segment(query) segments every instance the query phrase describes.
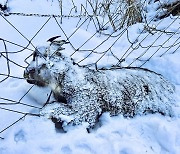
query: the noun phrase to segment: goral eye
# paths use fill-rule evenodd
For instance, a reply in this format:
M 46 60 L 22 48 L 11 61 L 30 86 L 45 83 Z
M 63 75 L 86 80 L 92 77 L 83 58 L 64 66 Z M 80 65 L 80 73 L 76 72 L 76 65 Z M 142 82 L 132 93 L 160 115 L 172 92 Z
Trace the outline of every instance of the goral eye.
M 55 54 L 60 57 L 61 55 L 61 53 L 60 52 L 56 52 Z
M 46 64 L 42 64 L 41 68 L 42 66 L 42 68 L 46 68 Z

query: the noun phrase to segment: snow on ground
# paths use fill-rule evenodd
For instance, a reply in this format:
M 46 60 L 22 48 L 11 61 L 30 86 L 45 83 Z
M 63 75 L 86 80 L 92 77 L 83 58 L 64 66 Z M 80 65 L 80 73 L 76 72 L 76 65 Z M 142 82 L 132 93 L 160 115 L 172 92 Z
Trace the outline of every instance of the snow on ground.
M 65 133 L 56 129 L 54 123 L 44 117 L 39 117 L 27 116 L 5 131 L 1 131 L 24 115 L 3 110 L 2 107 L 25 112 L 38 113 L 40 108 L 46 100 L 50 91 L 48 89 L 44 89 L 33 87 L 25 81 L 21 79 L 9 78 L 0 84 L 0 98 L 6 98 L 17 101 L 21 100 L 21 102 L 38 107 L 36 108 L 26 106 L 22 104 L 14 105 L 0 105 L 0 137 L 5 138 L 0 140 L 0 154 L 29 154 L 34 153 L 39 154 L 43 154 L 47 153 L 52 154 L 81 154 L 88 153 L 93 154 L 98 153 L 109 154 L 113 153 L 126 154 L 137 154 L 141 153 L 156 154 L 176 154 L 180 153 L 180 88 L 180 60 L 179 62 L 180 52 L 179 48 L 174 54 L 175 46 L 163 56 L 159 57 L 163 52 L 163 48 L 159 50 L 152 59 L 143 66 L 163 75 L 175 85 L 176 89 L 175 98 L 176 98 L 175 117 L 171 118 L 156 114 L 144 116 L 138 116 L 132 119 L 125 118 L 120 115 L 115 117 L 109 117 L 108 113 L 103 114 L 100 120 L 102 126 L 97 129 L 93 129 L 91 133 L 87 133 L 86 128 L 86 124 L 67 128 L 67 132 Z M 32 40 L 33 45 L 30 44 L 27 49 L 22 52 L 12 54 L 8 54 L 9 58 L 22 66 L 27 66 L 24 60 L 27 56 L 31 54 L 34 47 L 45 43 L 47 39 L 53 36 L 60 35 L 65 39 L 67 37 L 62 32 L 54 19 L 50 19 L 43 29 L 39 32 L 37 36 L 35 34 L 48 19 L 48 18 L 13 16 L 6 17 L 22 34 L 20 34 L 0 15 L 0 38 L 11 41 L 23 46 L 27 46 L 29 42 L 27 40 Z M 36 13 L 47 14 L 59 14 L 59 6 L 58 1 L 44 0 L 14 0 L 9 2 L 10 12 Z M 144 51 L 143 46 L 147 46 L 153 42 L 159 35 L 158 33 L 149 36 L 145 31 L 139 38 L 138 36 L 143 28 L 143 24 L 136 24 L 129 28 L 130 35 L 129 40 L 134 41 L 138 37 L 138 41 L 142 41 L 142 48 L 140 48 L 130 55 L 123 65 L 126 66 L 133 61 L 133 57 L 142 54 Z M 77 49 L 93 34 L 94 28 L 91 24 L 86 32 L 87 25 L 80 28 L 70 39 Z M 127 32 L 116 43 L 113 48 L 114 52 L 117 56 L 121 57 L 124 53 L 117 51 L 126 51 L 130 45 L 127 39 Z M 63 19 L 62 28 L 69 37 L 76 28 L 74 25 L 77 25 L 77 19 Z M 100 43 L 106 37 L 97 35 L 81 48 L 83 49 L 92 49 Z M 23 77 L 24 69 L 10 62 L 10 74 L 17 77 Z M 108 64 L 117 63 L 111 54 L 107 54 L 104 59 L 99 62 L 99 66 L 103 66 Z M 155 22 L 151 25 L 158 25 L 159 30 L 163 30 L 175 17 L 168 17 L 160 23 Z M 4 74 L 8 73 L 6 60 L 1 54 L 0 59 L 0 73 Z M 101 52 L 109 47 L 114 40 L 109 39 L 104 45 L 94 50 Z M 178 19 L 166 30 L 173 31 L 178 31 L 180 19 Z M 22 49 L 22 47 L 7 43 L 8 51 L 14 52 Z M 87 52 L 78 52 L 73 57 L 77 61 L 88 55 Z M 155 44 L 143 58 L 145 59 L 158 49 Z M 97 55 L 95 54 L 88 59 L 83 63 L 89 63 L 98 59 Z M 157 40 L 156 44 L 166 41 L 168 35 L 163 35 Z M 175 35 L 164 45 L 167 46 L 174 40 L 178 39 L 179 35 Z M 0 40 L 0 52 L 5 51 L 3 41 Z M 72 48 L 67 47 L 69 55 L 73 52 Z M 22 96 L 32 87 L 31 91 L 24 97 Z M 0 103 L 4 102 L 8 103 L 8 101 L 0 99 Z M 5 0 L 0 0 L 0 4 L 4 4 Z M 137 60 L 132 66 L 138 65 Z M 147 40 L 142 39 L 148 35 Z M 0 81 L 4 78 L 1 74 Z M 147 10 L 152 10 L 149 6 Z

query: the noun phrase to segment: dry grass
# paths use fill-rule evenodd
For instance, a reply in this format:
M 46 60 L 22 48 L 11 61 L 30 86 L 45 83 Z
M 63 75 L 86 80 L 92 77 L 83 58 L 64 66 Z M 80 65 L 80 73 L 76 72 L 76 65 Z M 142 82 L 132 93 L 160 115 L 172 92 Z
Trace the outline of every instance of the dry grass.
M 86 0 L 85 3 L 81 4 L 81 6 L 76 6 L 75 0 L 71 0 L 71 3 L 72 7 L 69 11 L 69 16 L 73 12 L 81 16 L 87 16 L 88 15 L 92 16 L 96 24 L 96 28 L 97 27 L 100 29 L 98 30 L 103 30 L 104 24 L 108 21 L 113 30 L 116 31 L 119 29 L 129 26 L 142 21 L 141 10 L 141 6 L 138 0 Z M 61 15 L 63 15 L 63 0 L 59 0 Z M 81 10 L 77 10 L 78 7 Z M 74 10 L 76 11 L 71 11 Z

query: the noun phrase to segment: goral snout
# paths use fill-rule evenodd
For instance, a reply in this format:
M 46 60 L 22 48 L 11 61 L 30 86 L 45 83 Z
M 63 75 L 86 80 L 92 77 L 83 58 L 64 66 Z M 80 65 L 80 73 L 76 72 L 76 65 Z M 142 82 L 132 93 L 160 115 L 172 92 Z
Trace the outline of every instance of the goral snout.
M 46 83 L 42 81 L 42 78 L 41 80 L 38 74 L 38 70 L 37 70 L 34 68 L 26 68 L 26 70 L 24 72 L 24 77 L 27 81 L 29 84 L 34 84 L 38 86 L 42 87 L 46 86 Z

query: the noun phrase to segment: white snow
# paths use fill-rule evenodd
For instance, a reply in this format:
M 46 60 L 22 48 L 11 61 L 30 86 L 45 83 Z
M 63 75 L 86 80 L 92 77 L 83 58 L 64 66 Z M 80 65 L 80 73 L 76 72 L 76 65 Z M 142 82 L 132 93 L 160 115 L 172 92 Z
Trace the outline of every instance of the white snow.
M 100 126 L 89 133 L 86 131 L 87 123 L 79 126 L 72 126 L 66 127 L 66 133 L 57 130 L 53 122 L 45 117 L 27 116 L 23 118 L 18 122 L 7 130 L 3 131 L 4 129 L 23 116 L 23 114 L 12 112 L 2 109 L 3 108 L 14 110 L 27 113 L 28 112 L 38 114 L 40 109 L 46 101 L 50 93 L 49 89 L 38 88 L 28 84 L 25 80 L 8 77 L 8 79 L 0 83 L 0 137 L 5 138 L 0 140 L 0 154 L 46 154 L 44 153 L 53 154 L 97 154 L 101 153 L 106 154 L 137 154 L 141 153 L 156 154 L 179 154 L 180 152 L 180 65 L 180 48 L 177 49 L 180 36 L 179 34 L 180 20 L 177 16 L 171 17 L 156 22 L 154 21 L 150 23 L 151 26 L 156 25 L 158 30 L 165 30 L 169 32 L 176 32 L 167 43 L 163 44 L 164 48 L 158 49 L 157 44 L 161 44 L 167 40 L 171 34 L 164 34 L 159 38 L 160 32 L 155 32 L 152 36 L 146 31 L 143 32 L 144 23 L 134 25 L 129 28 L 129 33 L 125 32 L 121 37 L 114 45 L 112 49 L 114 54 L 119 57 L 125 54 L 124 58 L 129 55 L 125 62 L 121 65 L 126 66 L 132 63 L 135 57 L 143 54 L 146 49 L 142 47 L 151 45 L 156 38 L 156 43 L 150 48 L 146 54 L 141 57 L 141 60 L 148 59 L 157 49 L 158 51 L 143 67 L 147 68 L 161 74 L 175 85 L 176 89 L 175 98 L 176 98 L 175 117 L 166 117 L 159 114 L 151 114 L 144 116 L 137 116 L 132 119 L 125 118 L 120 115 L 115 117 L 110 117 L 108 113 L 103 114 L 100 119 Z M 21 52 L 8 54 L 10 59 L 25 67 L 29 65 L 23 60 L 31 54 L 34 49 L 33 45 L 38 46 L 45 44 L 48 39 L 53 36 L 61 35 L 63 39 L 67 39 L 57 24 L 54 18 L 51 18 L 41 31 L 36 35 L 39 29 L 44 25 L 48 18 L 13 16 L 14 15 L 5 17 L 17 28 L 16 30 L 0 15 L 0 38 L 13 42 L 17 44 L 29 48 Z M 60 14 L 60 10 L 58 0 L 14 0 L 9 2 L 10 12 L 49 14 Z M 108 36 L 96 34 L 86 45 L 82 44 L 95 33 L 95 28 L 91 22 L 86 32 L 88 21 L 70 38 L 70 42 L 77 48 L 86 49 L 92 49 L 100 53 L 109 48 L 115 40 L 110 38 L 101 46 L 96 49 L 93 49 Z M 6 60 L 1 54 L 0 59 L 0 74 L 9 74 L 8 73 L 7 65 L 10 65 L 10 75 L 22 78 L 24 69 L 12 63 L 7 64 Z M 79 20 L 76 18 L 64 18 L 61 27 L 69 37 L 76 29 L 76 26 Z M 118 60 L 114 58 L 109 51 L 98 63 L 98 66 L 109 66 L 118 62 Z M 158 4 L 156 3 L 148 6 L 147 20 L 151 20 L 155 15 Z M 102 55 L 93 53 L 90 57 L 80 64 L 86 64 L 94 62 L 99 59 Z M 131 44 L 127 39 L 128 35 L 131 42 L 137 41 L 142 43 L 138 49 L 131 53 L 132 49 L 128 50 Z M 88 55 L 88 52 L 78 51 L 73 56 L 77 63 L 84 57 Z M 7 42 L 8 51 L 13 52 L 24 49 L 23 48 Z M 69 0 L 64 3 L 64 12 L 68 14 L 73 2 Z M 21 100 L 21 104 L 13 105 L 4 105 L 1 103 L 12 103 L 2 98 L 18 101 Z M 73 52 L 72 47 L 68 46 L 65 51 L 70 56 Z M 0 52 L 5 52 L 3 41 L 0 39 Z M 143 61 L 135 61 L 131 66 L 139 66 Z M 163 2 L 171 3 L 176 0 L 160 0 Z M 168 50 L 168 46 L 173 44 L 176 40 L 176 45 Z M 69 117 L 61 115 L 64 120 L 69 121 Z M 83 3 L 85 1 L 75 1 L 76 5 Z M 6 0 L 0 0 L 0 4 L 5 4 Z M 0 75 L 0 81 L 7 76 Z M 38 107 L 36 108 L 24 105 L 22 103 Z M 33 37 L 32 44 L 28 45 L 29 42 Z M 31 57 L 26 60 L 29 62 L 33 59 Z M 167 49 L 167 53 L 160 57 Z M 175 20 L 169 28 L 170 23 Z M 116 31 L 113 35 L 120 33 Z M 144 34 L 139 35 L 142 31 Z M 82 20 L 78 25 L 84 21 Z M 23 95 L 28 92 L 26 96 Z M 6 57 L 5 53 L 2 54 Z M 72 14 L 76 14 L 74 11 Z M 17 31 L 19 30 L 22 34 Z

